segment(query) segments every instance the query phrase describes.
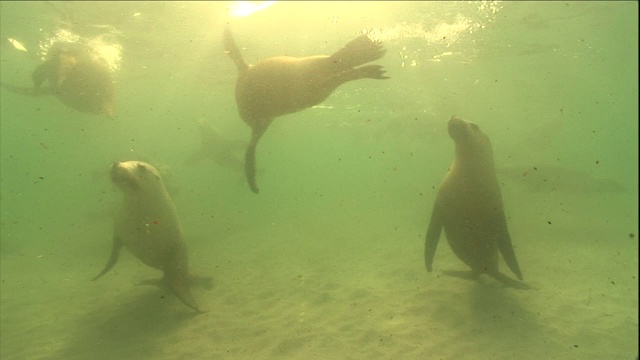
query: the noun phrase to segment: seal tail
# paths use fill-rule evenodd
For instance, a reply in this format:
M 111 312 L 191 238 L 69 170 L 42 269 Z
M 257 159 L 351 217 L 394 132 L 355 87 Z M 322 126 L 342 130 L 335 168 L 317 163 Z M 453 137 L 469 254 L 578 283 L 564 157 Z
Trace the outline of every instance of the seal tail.
M 242 56 L 239 49 L 236 44 L 232 34 L 228 26 L 225 26 L 223 36 L 224 46 L 224 50 L 231 58 L 237 67 L 239 72 L 244 72 L 248 70 L 249 66 L 246 62 Z
M 333 62 L 341 64 L 346 67 L 351 68 L 357 66 L 379 59 L 384 55 L 386 51 L 378 41 L 372 41 L 365 33 L 347 43 L 344 47 L 337 51 L 332 55 L 330 57 Z
M 257 194 L 259 193 L 259 189 L 256 182 L 256 171 L 255 156 L 257 144 L 262 134 L 255 131 L 253 131 L 251 140 L 247 147 L 245 155 L 245 173 L 247 181 L 252 191 Z

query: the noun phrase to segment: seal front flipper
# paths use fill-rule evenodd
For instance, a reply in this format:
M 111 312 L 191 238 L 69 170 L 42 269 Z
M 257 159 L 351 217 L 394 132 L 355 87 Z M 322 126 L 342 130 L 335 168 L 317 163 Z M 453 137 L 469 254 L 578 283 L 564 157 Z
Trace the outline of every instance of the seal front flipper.
M 32 78 L 33 82 L 36 87 L 40 87 L 44 81 L 48 79 L 55 70 L 53 62 L 50 60 L 48 60 L 43 63 L 37 66 L 34 70 L 32 74 Z
M 122 244 L 117 237 L 113 237 L 113 242 L 111 254 L 107 264 L 105 266 L 103 270 L 96 276 L 92 279 L 92 281 L 96 280 L 108 272 L 116 263 L 118 259 L 119 253 L 120 248 L 123 246 Z
M 22 87 L 0 82 L 0 87 L 14 93 L 25 96 L 33 97 L 37 96 L 50 95 L 54 94 L 52 87 Z
M 261 137 L 262 132 L 253 131 L 252 134 L 251 140 L 247 147 L 245 155 L 245 173 L 247 181 L 252 191 L 257 194 L 259 193 L 259 189 L 256 182 L 256 170 L 255 159 L 257 143 Z
M 500 251 L 506 263 L 513 273 L 517 276 L 519 280 L 523 280 L 523 278 L 512 244 L 505 217 L 504 212 L 500 212 L 496 216 L 494 229 L 496 229 L 496 240 Z
M 434 257 L 441 233 L 443 226 L 442 218 L 439 203 L 436 199 L 436 203 L 432 211 L 431 219 L 429 225 L 425 239 L 425 264 L 428 272 L 432 272 L 432 266 Z

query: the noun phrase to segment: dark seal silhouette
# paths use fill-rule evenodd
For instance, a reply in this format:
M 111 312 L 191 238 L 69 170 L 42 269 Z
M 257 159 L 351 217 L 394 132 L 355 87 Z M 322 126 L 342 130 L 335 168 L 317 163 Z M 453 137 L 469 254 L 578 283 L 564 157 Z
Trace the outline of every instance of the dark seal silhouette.
M 501 253 L 507 265 L 518 279 L 522 280 L 522 275 L 511 241 L 504 212 L 501 193 L 494 166 L 492 147 L 489 139 L 475 123 L 465 121 L 457 117 L 452 117 L 448 123 L 448 131 L 455 144 L 455 159 L 439 190 L 432 213 L 426 236 L 425 247 L 425 262 L 427 270 L 431 272 L 437 245 L 443 228 L 451 249 L 463 262 L 471 268 L 471 273 L 466 275 L 476 276 L 485 273 L 510 287 L 529 289 L 528 285 L 508 277 L 498 270 L 499 253 Z M 456 272 L 448 272 L 454 275 L 461 275 Z

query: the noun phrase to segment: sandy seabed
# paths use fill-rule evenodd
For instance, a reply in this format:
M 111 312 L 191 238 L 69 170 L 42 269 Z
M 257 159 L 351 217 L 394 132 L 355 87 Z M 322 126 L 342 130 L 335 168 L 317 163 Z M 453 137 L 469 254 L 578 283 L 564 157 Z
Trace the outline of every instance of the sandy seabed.
M 112 272 L 95 282 L 89 280 L 103 267 L 108 255 L 108 236 L 96 237 L 96 233 L 110 234 L 110 225 L 107 221 L 74 228 L 72 236 L 87 239 L 87 248 L 64 245 L 68 239 L 52 239 L 47 249 L 24 249 L 2 256 L 1 359 L 456 359 L 636 359 L 638 344 L 638 239 L 629 239 L 629 229 L 606 222 L 590 221 L 582 228 L 536 227 L 517 220 L 526 217 L 516 214 L 511 230 L 525 280 L 538 289 L 525 291 L 506 288 L 487 276 L 476 282 L 443 275 L 441 270 L 465 268 L 442 239 L 436 256 L 434 273 L 426 273 L 423 264 L 423 233 L 427 229 L 409 221 L 394 228 L 383 214 L 342 221 L 312 219 L 233 230 L 209 242 L 202 239 L 209 230 L 199 227 L 190 246 L 192 271 L 215 277 L 213 290 L 192 289 L 197 300 L 209 312 L 198 315 L 161 288 L 135 285 L 138 281 L 159 276 L 159 272 L 146 267 L 125 251 Z M 89 249 L 96 254 L 77 255 Z

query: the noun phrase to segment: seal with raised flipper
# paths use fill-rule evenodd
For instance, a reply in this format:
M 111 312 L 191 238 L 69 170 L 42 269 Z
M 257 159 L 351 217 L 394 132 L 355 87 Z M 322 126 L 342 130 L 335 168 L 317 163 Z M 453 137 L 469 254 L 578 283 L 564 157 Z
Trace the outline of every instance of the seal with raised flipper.
M 495 172 L 492 147 L 489 139 L 475 123 L 469 122 L 454 116 L 448 122 L 448 133 L 455 143 L 455 159 L 439 189 L 433 209 L 425 240 L 425 262 L 427 270 L 431 273 L 436 248 L 443 228 L 450 247 L 459 259 L 471 268 L 470 275 L 474 277 L 480 274 L 487 274 L 510 287 L 529 289 L 529 285 L 511 278 L 501 273 L 498 268 L 499 256 L 500 252 L 508 267 L 522 281 L 522 274 L 512 244 L 505 217 L 500 187 Z M 454 275 L 462 275 L 457 272 L 447 272 Z
M 166 190 L 160 174 L 152 165 L 139 161 L 115 162 L 111 167 L 111 180 L 122 190 L 124 197 L 122 207 L 116 217 L 111 255 L 105 267 L 93 280 L 97 279 L 106 273 L 116 264 L 120 250 L 123 246 L 146 265 L 164 271 L 163 279 L 143 282 L 150 284 L 164 285 L 184 303 L 199 312 L 203 312 L 192 296 L 190 285 L 196 282 L 209 287 L 212 279 L 193 275 L 189 271 L 187 250 L 181 226 L 173 203 Z
M 259 192 L 255 177 L 255 155 L 257 143 L 275 118 L 287 114 L 294 113 L 319 104 L 323 101 L 339 86 L 349 81 L 366 78 L 375 79 L 388 79 L 380 65 L 361 65 L 381 58 L 385 52 L 380 42 L 373 41 L 365 34 L 358 36 L 332 55 L 321 55 L 305 57 L 278 56 L 265 59 L 253 65 L 249 65 L 242 56 L 228 27 L 224 29 L 224 42 L 225 50 L 234 62 L 239 71 L 235 93 L 237 106 L 241 117 L 252 130 L 251 138 L 245 153 L 245 172 L 248 183 L 254 194 Z
M 46 60 L 35 69 L 32 74 L 34 87 L 23 87 L 0 82 L 1 87 L 15 93 L 31 97 L 47 95 L 53 95 L 70 108 L 83 112 L 98 114 L 104 114 L 111 118 L 114 118 L 115 96 L 115 88 L 113 74 L 107 61 L 95 50 L 89 46 L 80 43 L 66 42 L 58 42 L 53 44 L 48 51 Z

